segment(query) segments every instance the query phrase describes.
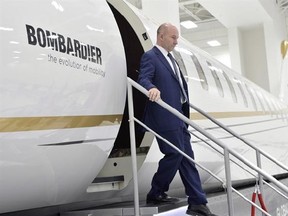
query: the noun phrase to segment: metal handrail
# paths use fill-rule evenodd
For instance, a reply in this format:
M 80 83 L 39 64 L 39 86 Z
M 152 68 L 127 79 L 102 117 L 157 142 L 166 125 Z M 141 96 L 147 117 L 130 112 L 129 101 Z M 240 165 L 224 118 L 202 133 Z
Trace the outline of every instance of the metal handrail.
M 201 109 L 190 103 L 189 105 L 190 107 L 198 112 L 217 125 L 221 128 L 223 129 L 246 144 L 250 147 L 257 151 L 264 156 L 279 166 L 287 171 L 288 171 L 288 167 L 273 157 L 262 150 L 251 143 L 246 139 L 243 137 L 242 137 L 234 131 L 229 128 L 228 127 L 212 117 L 204 111 Z
M 210 146 L 214 151 L 218 152 L 218 153 L 223 155 L 223 153 L 221 152 L 208 142 L 203 139 L 194 133 L 190 131 L 189 132 L 190 134 L 196 138 L 200 140 L 204 143 Z M 269 187 L 273 190 L 275 191 L 284 198 L 288 200 L 288 196 L 287 196 L 281 192 L 281 191 L 274 187 L 268 182 L 263 179 L 262 178 L 263 183 Z M 253 173 L 235 161 L 233 160 L 235 159 L 230 158 L 231 163 L 232 162 L 237 166 L 241 168 L 257 179 L 258 177 Z M 263 193 L 263 192 L 260 187 L 260 191 L 262 195 Z
M 233 215 L 232 190 L 238 194 L 240 193 L 232 187 L 231 178 L 230 163 L 230 154 L 237 158 L 260 175 L 266 178 L 288 194 L 288 188 L 283 184 L 260 168 L 256 166 L 232 149 L 231 149 L 224 143 L 205 131 L 205 130 L 201 128 L 192 121 L 187 118 L 174 108 L 170 106 L 160 99 L 155 102 L 182 120 L 186 123 L 224 149 L 224 159 L 225 165 L 226 183 L 227 195 L 228 207 L 229 215 Z M 135 215 L 138 216 L 140 211 L 139 208 L 138 182 L 137 173 L 137 164 L 135 138 L 135 128 L 134 121 L 144 126 L 139 120 L 134 117 L 133 104 L 132 86 L 137 89 L 145 95 L 148 96 L 148 91 L 140 85 L 131 79 L 127 77 L 128 95 L 129 121 L 130 130 L 131 146 L 132 167 L 133 171 L 134 197 Z M 261 211 L 267 215 L 271 215 L 265 211 L 261 209 L 256 205 L 257 208 Z M 219 177 L 208 171 L 212 176 L 219 180 Z M 193 159 L 188 156 L 194 163 L 201 166 L 200 164 L 196 163 Z M 179 152 L 186 157 L 187 154 Z M 247 200 L 244 196 L 240 196 L 246 200 Z M 255 206 L 255 205 L 248 200 L 251 204 Z M 155 136 L 157 134 L 154 132 Z M 170 143 L 167 141 L 168 145 Z M 220 179 L 221 183 L 223 181 Z
M 237 138 L 250 147 L 255 150 L 256 156 L 257 165 L 260 169 L 261 167 L 261 155 L 265 156 L 268 159 L 273 162 L 280 167 L 285 170 L 288 171 L 288 167 L 267 153 L 262 150 L 251 143 L 246 139 L 238 134 L 237 133 L 226 126 L 219 121 L 214 118 L 211 117 L 211 116 L 201 109 L 190 103 L 189 104 L 190 108 L 194 109 L 195 110 L 199 113 L 204 116 L 215 124 L 217 125 L 233 136 Z M 263 176 L 258 174 L 258 180 L 261 194 L 262 192 L 263 194 L 263 185 L 264 179 L 263 181 Z
M 171 147 L 179 153 L 185 157 L 189 160 L 194 163 L 203 170 L 210 174 L 213 177 L 222 183 L 223 187 L 223 188 L 227 188 L 224 181 L 208 169 L 203 166 L 192 158 L 190 157 L 182 151 L 173 145 L 173 143 L 169 142 L 169 141 L 162 137 L 150 128 L 137 119 L 138 118 L 133 117 L 134 122 L 135 121 L 144 128 L 148 131 L 150 132 L 158 138 L 162 140 Z M 234 188 L 231 186 L 232 191 L 236 193 L 242 198 L 249 203 L 254 206 L 259 210 L 268 215 L 266 216 L 271 216 L 270 214 L 265 211 L 257 205 L 248 199 Z M 282 193 L 276 190 L 278 189 L 273 188 L 271 189 L 273 189 L 285 198 L 286 196 L 282 194 L 279 193 Z
M 185 157 L 189 160 L 194 163 L 203 170 L 210 174 L 213 177 L 222 183 L 223 187 L 223 188 L 227 188 L 224 181 L 208 169 L 203 166 L 192 158 L 190 157 L 170 142 L 169 141 L 162 137 L 150 128 L 136 118 L 134 116 L 133 119 L 135 121 L 144 128 L 148 131 L 152 133 L 156 137 L 162 140 L 171 147 L 179 153 Z M 259 210 L 268 215 L 266 216 L 271 216 L 270 214 L 265 211 L 257 205 L 248 199 L 234 188 L 231 185 L 231 190 L 236 193 L 242 198 L 249 203 L 254 206 Z M 271 189 L 273 189 L 285 198 L 285 195 L 279 193 L 282 193 L 276 190 L 278 189 L 273 188 Z

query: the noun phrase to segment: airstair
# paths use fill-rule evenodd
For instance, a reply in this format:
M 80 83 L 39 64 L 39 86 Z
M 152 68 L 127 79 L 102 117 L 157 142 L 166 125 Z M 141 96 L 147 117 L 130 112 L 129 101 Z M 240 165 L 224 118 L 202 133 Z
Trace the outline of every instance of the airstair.
M 231 135 L 255 150 L 255 158 L 256 164 L 248 160 L 242 155 L 237 152 L 196 124 L 160 99 L 156 103 L 171 112 L 190 126 L 198 133 L 190 132 L 193 136 L 207 144 L 220 154 L 222 155 L 224 161 L 225 175 L 224 179 L 219 177 L 211 171 L 178 149 L 171 143 L 161 137 L 156 133 L 145 125 L 134 116 L 132 88 L 135 88 L 147 96 L 147 90 L 128 77 L 128 96 L 129 118 L 130 129 L 131 151 L 134 191 L 134 202 L 125 204 L 120 206 L 107 206 L 106 209 L 89 209 L 78 211 L 64 212 L 61 216 L 84 216 L 124 215 L 147 216 L 156 214 L 183 206 L 187 199 L 181 200 L 177 203 L 167 206 L 147 206 L 139 201 L 137 166 L 137 160 L 135 140 L 135 122 L 148 130 L 155 136 L 165 141 L 169 145 L 185 157 L 197 165 L 201 169 L 208 173 L 213 178 L 221 184 L 225 192 L 219 195 L 208 197 L 208 200 L 214 209 L 220 206 L 225 206 L 225 212 L 221 211 L 221 216 L 250 216 L 260 215 L 275 216 L 281 216 L 288 215 L 288 185 L 288 180 L 278 180 L 273 176 L 266 172 L 262 167 L 263 158 L 270 161 L 282 169 L 287 173 L 288 167 L 254 145 L 197 107 L 191 104 L 190 107 L 195 110 Z M 231 173 L 231 163 L 236 164 L 255 177 L 255 190 L 251 195 L 251 188 L 247 190 L 236 189 L 232 184 Z M 267 209 L 262 196 L 264 190 L 274 195 L 270 200 L 284 203 L 277 209 Z M 236 204 L 238 209 L 250 207 L 249 209 L 242 212 L 249 212 L 249 215 L 245 214 L 240 214 L 234 210 Z M 212 141 L 218 148 L 211 146 Z M 205 141 L 204 138 L 210 142 Z

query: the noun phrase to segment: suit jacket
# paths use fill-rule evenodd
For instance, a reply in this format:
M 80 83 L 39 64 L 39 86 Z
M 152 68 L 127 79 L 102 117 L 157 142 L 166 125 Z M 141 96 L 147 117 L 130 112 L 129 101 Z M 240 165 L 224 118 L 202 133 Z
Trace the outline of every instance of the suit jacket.
M 181 88 L 179 83 L 174 72 L 169 63 L 158 48 L 155 45 L 152 49 L 143 54 L 141 59 L 140 66 L 140 73 L 138 79 L 138 83 L 148 90 L 155 87 L 161 92 L 161 99 L 168 104 L 189 118 L 189 101 L 183 104 L 181 102 Z M 145 108 L 143 121 L 152 129 L 156 131 L 163 131 L 172 130 L 176 129 L 185 125 L 182 120 L 175 116 L 171 113 L 163 108 L 155 102 L 148 101 Z M 182 74 L 180 72 L 184 88 L 189 99 L 187 84 Z

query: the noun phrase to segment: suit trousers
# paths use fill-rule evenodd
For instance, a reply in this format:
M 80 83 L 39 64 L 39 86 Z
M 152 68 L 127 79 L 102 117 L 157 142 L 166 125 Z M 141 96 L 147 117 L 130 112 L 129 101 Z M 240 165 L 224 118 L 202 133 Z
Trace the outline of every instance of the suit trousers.
M 157 172 L 154 174 L 151 185 L 152 187 L 147 196 L 157 196 L 163 194 L 169 190 L 169 186 L 172 181 L 178 169 L 182 181 L 184 185 L 186 194 L 188 197 L 188 204 L 206 204 L 207 202 L 206 196 L 202 188 L 199 174 L 194 163 L 189 160 L 166 143 L 160 139 L 157 138 L 157 140 L 160 150 L 165 156 L 159 161 Z M 162 136 L 173 144 L 178 148 L 194 159 L 194 153 L 190 141 L 190 134 L 183 122 L 183 126 L 178 129 L 171 131 L 157 132 Z

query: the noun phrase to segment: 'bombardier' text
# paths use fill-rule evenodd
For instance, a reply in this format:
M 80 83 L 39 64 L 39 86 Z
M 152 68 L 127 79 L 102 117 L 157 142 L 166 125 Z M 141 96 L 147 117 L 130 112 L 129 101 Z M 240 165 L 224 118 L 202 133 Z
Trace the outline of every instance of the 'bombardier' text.
M 54 33 L 47 30 L 44 30 L 40 28 L 35 29 L 34 27 L 30 25 L 26 25 L 27 35 L 28 39 L 28 43 L 31 45 L 37 45 L 37 44 L 41 47 L 46 48 L 50 48 L 53 50 L 64 53 L 81 58 L 82 59 L 86 60 L 102 65 L 101 52 L 101 51 L 98 47 L 87 44 L 84 44 L 75 39 L 72 39 L 68 37 L 64 37 L 63 35 Z

